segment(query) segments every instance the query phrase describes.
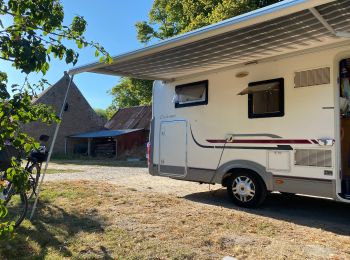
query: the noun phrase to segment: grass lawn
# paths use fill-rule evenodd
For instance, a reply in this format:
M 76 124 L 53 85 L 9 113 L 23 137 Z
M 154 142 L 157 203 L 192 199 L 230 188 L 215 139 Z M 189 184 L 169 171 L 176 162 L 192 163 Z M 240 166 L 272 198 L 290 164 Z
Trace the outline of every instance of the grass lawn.
M 84 172 L 83 170 L 71 169 L 54 169 L 56 168 L 52 169 L 48 168 L 46 172 L 46 174 L 51 174 L 66 173 Z
M 0 259 L 21 259 L 25 258 L 48 259 L 175 259 L 220 259 L 224 256 L 229 255 L 242 259 L 350 259 L 350 237 L 318 228 L 300 225 L 294 223 L 254 214 L 250 211 L 231 209 L 197 203 L 170 195 L 148 192 L 141 192 L 134 189 L 96 182 L 77 181 L 73 182 L 45 183 L 37 213 L 32 223 L 26 220 L 18 230 L 18 234 L 9 242 L 0 242 Z

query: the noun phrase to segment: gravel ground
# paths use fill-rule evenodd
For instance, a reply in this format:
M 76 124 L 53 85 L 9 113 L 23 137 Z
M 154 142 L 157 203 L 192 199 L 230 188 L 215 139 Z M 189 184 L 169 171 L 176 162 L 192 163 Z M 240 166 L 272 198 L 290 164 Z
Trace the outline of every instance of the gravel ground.
M 148 191 L 159 192 L 167 194 L 171 194 L 182 197 L 191 194 L 201 192 L 206 192 L 210 189 L 208 184 L 202 184 L 171 179 L 172 178 L 154 176 L 148 175 L 148 168 L 128 167 L 124 167 L 89 165 L 60 164 L 50 163 L 49 168 L 51 169 L 72 170 L 72 172 L 59 173 L 55 174 L 47 174 L 45 177 L 45 181 L 90 180 L 102 181 L 127 187 L 141 191 Z M 216 190 L 222 187 L 219 185 L 211 185 L 210 188 Z M 75 169 L 80 172 L 74 172 Z

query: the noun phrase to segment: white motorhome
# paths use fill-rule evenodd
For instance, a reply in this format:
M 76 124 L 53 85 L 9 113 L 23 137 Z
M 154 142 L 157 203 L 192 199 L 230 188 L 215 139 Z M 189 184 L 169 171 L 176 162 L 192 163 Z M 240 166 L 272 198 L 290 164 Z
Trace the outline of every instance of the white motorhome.
M 311 195 L 329 198 L 339 201 L 350 203 L 350 26 L 350 0 L 287 0 L 277 4 L 212 25 L 156 44 L 136 51 L 115 57 L 113 64 L 93 64 L 71 70 L 70 73 L 91 72 L 155 80 L 153 92 L 153 117 L 151 125 L 149 164 L 149 174 L 203 183 L 221 184 L 227 187 L 229 194 L 235 203 L 241 206 L 252 207 L 259 205 L 270 191 Z

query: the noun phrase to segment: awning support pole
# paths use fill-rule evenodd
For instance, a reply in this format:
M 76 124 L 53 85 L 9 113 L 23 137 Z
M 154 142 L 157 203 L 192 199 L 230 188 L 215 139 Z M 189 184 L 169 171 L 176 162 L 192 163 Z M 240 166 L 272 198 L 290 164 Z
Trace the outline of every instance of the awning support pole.
M 323 26 L 335 36 L 337 36 L 337 33 L 331 26 L 323 17 L 317 10 L 317 9 L 313 7 L 309 9 L 312 14 L 316 17 Z
M 68 144 L 68 139 L 69 138 L 65 137 L 65 144 L 64 148 L 65 152 L 65 156 L 69 155 L 68 154 L 68 146 L 67 148 Z
M 91 144 L 92 138 L 88 138 L 88 149 L 87 153 L 90 158 L 91 155 Z
M 37 188 L 35 201 L 33 207 L 31 214 L 29 219 L 32 220 L 33 217 L 37 206 L 37 204 L 39 197 L 42 184 L 48 167 L 49 161 L 50 161 L 53 150 L 56 140 L 60 126 L 62 121 L 64 110 L 65 104 L 66 104 L 69 92 L 73 79 L 74 75 L 73 74 L 70 78 L 67 88 L 64 98 L 59 116 L 60 121 L 56 126 L 53 138 L 49 151 L 47 159 L 45 165 L 43 173 L 39 184 Z
M 118 141 L 119 140 L 115 139 L 115 143 L 116 147 L 115 152 L 115 158 L 118 159 Z

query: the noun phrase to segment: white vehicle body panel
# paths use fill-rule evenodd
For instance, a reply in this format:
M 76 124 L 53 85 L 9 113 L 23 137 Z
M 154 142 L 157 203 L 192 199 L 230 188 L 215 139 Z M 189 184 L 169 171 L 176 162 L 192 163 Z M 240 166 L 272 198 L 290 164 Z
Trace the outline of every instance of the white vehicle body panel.
M 339 199 L 336 194 L 339 190 L 339 163 L 337 155 L 339 151 L 339 144 L 337 140 L 333 146 L 321 146 L 314 140 L 325 139 L 338 140 L 339 125 L 338 98 L 338 84 L 339 62 L 342 58 L 350 57 L 350 49 L 346 47 L 336 47 L 306 54 L 298 55 L 264 63 L 244 66 L 238 68 L 173 82 L 156 81 L 154 85 L 153 110 L 154 126 L 153 133 L 154 137 L 152 165 L 159 165 L 159 158 L 165 158 L 159 143 L 160 128 L 163 122 L 182 120 L 187 122 L 187 169 L 194 169 L 212 172 L 208 182 L 213 183 L 221 183 L 223 179 L 218 179 L 216 175 L 219 168 L 232 161 L 243 161 L 262 166 L 266 171 L 272 174 L 272 178 L 267 185 L 270 190 L 279 190 L 277 184 L 273 181 L 275 177 L 313 180 L 332 184 L 332 192 L 315 194 L 318 188 L 310 195 L 319 195 Z M 281 117 L 261 118 L 248 119 L 247 95 L 243 96 L 236 95 L 251 82 L 267 80 L 276 78 L 284 78 L 285 115 Z M 175 86 L 204 80 L 209 80 L 208 105 L 175 108 L 173 100 L 175 93 Z M 316 167 L 295 165 L 295 149 L 332 150 L 332 167 Z M 294 78 L 295 72 L 323 67 L 329 67 L 331 72 L 330 84 L 298 88 L 294 88 Z M 278 137 L 284 140 L 303 140 L 308 143 L 289 143 L 291 149 L 286 151 L 275 149 L 278 145 L 271 143 L 260 144 L 256 143 L 211 143 L 207 140 L 225 140 L 230 134 L 235 136 L 233 140 L 270 139 L 269 135 Z M 178 136 L 173 136 L 172 143 L 181 143 L 184 134 L 179 132 Z M 249 74 L 243 78 L 236 78 L 236 74 L 243 71 Z M 194 179 L 189 176 L 180 178 L 202 182 L 203 178 Z M 265 134 L 266 137 L 253 137 Z
M 162 175 L 173 175 L 183 177 L 186 175 L 187 159 L 187 121 L 183 120 L 176 121 L 161 121 L 160 131 L 159 156 L 159 173 Z M 170 165 L 174 167 L 179 167 L 180 171 L 169 171 L 165 166 Z

